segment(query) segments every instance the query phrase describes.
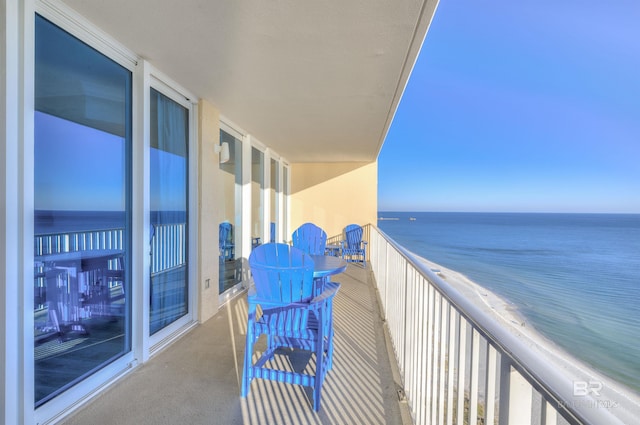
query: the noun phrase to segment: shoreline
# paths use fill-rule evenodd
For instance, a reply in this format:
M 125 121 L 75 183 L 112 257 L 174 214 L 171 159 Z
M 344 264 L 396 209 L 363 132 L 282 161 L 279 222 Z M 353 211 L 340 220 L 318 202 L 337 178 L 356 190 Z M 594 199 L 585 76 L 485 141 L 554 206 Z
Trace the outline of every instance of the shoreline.
M 524 342 L 542 358 L 546 361 L 555 365 L 572 386 L 575 381 L 597 382 L 603 385 L 597 400 L 602 402 L 603 406 L 613 406 L 607 410 L 626 424 L 640 424 L 640 395 L 624 385 L 594 369 L 581 360 L 576 358 L 542 334 L 519 312 L 516 306 L 460 273 L 442 266 L 416 254 L 411 252 L 418 261 L 424 264 L 446 282 L 481 309 L 503 324 L 513 334 Z M 578 404 L 585 399 L 577 396 L 565 402 Z

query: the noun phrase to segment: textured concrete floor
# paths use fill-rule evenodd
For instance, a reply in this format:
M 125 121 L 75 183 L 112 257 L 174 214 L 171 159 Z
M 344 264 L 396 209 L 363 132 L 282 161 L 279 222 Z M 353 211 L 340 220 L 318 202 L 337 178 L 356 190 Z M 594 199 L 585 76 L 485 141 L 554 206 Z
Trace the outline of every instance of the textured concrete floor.
M 350 265 L 346 272 L 332 279 L 343 284 L 334 302 L 335 325 L 335 347 L 333 368 L 328 374 L 323 386 L 320 413 L 312 411 L 312 391 L 308 388 L 257 379 L 253 381 L 249 395 L 245 400 L 239 397 L 239 387 L 244 349 L 247 311 L 245 293 L 231 301 L 212 318 L 196 328 L 123 379 L 62 423 L 69 425 L 110 424 L 162 425 L 167 424 L 357 424 L 377 425 L 410 423 L 406 405 L 398 401 L 397 391 L 399 387 L 389 356 L 376 296 L 368 271 L 356 265 Z

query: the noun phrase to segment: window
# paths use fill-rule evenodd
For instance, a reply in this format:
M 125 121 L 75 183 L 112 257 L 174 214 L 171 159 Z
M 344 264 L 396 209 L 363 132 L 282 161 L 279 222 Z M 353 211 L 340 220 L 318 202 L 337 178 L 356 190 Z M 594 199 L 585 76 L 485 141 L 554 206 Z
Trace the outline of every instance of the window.
M 35 405 L 41 405 L 129 351 L 131 347 L 130 255 L 131 225 L 131 72 L 124 68 L 38 15 L 35 24 L 34 210 L 34 355 Z
M 242 143 L 238 138 L 224 130 L 220 130 L 220 143 L 227 143 L 229 147 L 229 161 L 219 165 L 221 171 L 223 195 L 219 201 L 223 207 L 223 218 L 220 227 L 219 237 L 222 238 L 219 242 L 220 253 L 219 258 L 219 293 L 221 294 L 239 284 L 242 280 L 242 272 L 237 271 L 242 268 L 241 252 L 242 216 Z
M 188 152 L 189 130 L 189 110 L 151 87 L 150 94 L 150 175 L 151 271 L 150 294 L 150 334 L 154 334 L 188 313 L 188 301 L 189 295 L 187 266 L 188 226 Z

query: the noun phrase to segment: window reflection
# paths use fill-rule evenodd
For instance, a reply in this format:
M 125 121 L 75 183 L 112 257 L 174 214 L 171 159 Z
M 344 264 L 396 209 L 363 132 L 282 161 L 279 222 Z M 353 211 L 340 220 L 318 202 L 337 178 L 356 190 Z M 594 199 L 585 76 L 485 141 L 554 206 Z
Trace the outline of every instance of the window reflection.
M 217 200 L 222 206 L 223 215 L 222 221 L 219 225 L 219 293 L 221 294 L 234 287 L 242 281 L 243 275 L 243 270 L 241 246 L 242 194 L 242 142 L 238 139 L 224 130 L 220 130 L 220 144 L 225 143 L 229 144 L 229 161 L 219 165 L 221 171 L 223 196 Z
M 128 276 L 130 228 L 130 193 L 129 186 L 131 73 L 42 18 L 36 17 L 34 146 L 34 357 L 35 403 L 39 406 L 130 350 L 130 289 Z
M 154 334 L 187 314 L 188 309 L 187 238 L 188 183 L 187 179 L 188 165 L 188 110 L 184 107 L 152 88 L 150 101 L 151 107 L 150 129 L 151 151 L 150 149 L 151 213 L 150 222 L 152 226 L 151 239 L 150 330 L 150 334 Z

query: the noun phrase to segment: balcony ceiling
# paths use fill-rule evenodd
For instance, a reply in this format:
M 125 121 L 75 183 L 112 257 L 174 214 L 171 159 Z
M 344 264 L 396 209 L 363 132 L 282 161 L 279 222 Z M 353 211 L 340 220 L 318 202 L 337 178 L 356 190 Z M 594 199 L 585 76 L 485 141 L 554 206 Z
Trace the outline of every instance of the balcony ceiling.
M 376 159 L 435 10 L 438 0 L 331 0 L 310 2 L 295 0 L 113 0 L 107 1 L 63 0 L 72 8 L 194 94 L 211 102 L 231 121 L 291 162 L 371 161 Z

